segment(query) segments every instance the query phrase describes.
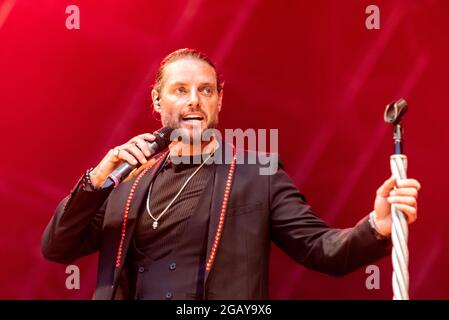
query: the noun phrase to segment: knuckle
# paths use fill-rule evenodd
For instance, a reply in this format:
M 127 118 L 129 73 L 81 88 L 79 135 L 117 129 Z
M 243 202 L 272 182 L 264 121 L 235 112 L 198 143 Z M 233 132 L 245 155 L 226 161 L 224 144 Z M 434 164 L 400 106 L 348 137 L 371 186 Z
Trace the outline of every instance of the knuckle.
M 135 144 L 131 144 L 133 145 L 130 145 L 130 149 L 133 154 L 133 155 L 137 155 L 139 154 L 139 150 L 137 146 Z

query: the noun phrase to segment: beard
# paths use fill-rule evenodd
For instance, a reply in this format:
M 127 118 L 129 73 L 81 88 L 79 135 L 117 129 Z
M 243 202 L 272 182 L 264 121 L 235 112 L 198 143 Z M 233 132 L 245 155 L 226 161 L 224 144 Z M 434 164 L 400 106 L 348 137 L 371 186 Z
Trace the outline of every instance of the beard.
M 209 119 L 206 113 L 201 110 L 187 110 L 187 111 L 174 114 L 175 113 L 165 113 L 161 115 L 161 119 L 163 126 L 173 128 L 176 132 L 175 136 L 177 136 L 179 140 L 192 145 L 203 142 L 203 133 L 208 129 L 215 129 L 218 124 L 218 112 L 214 112 Z M 186 126 L 182 125 L 185 123 L 184 116 L 186 114 L 193 111 L 201 113 L 204 119 L 197 125 L 192 125 Z M 204 142 L 208 142 L 210 139 L 204 139 Z M 203 127 L 204 122 L 206 125 Z

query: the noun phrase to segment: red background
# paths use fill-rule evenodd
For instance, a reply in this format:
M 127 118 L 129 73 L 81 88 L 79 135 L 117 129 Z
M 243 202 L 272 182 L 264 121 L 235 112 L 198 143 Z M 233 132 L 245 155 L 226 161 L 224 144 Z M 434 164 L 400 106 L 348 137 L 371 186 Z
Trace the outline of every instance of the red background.
M 420 219 L 410 230 L 410 295 L 412 299 L 449 299 L 448 221 L 445 200 L 449 199 L 448 183 L 449 51 L 449 0 L 277 1 L 248 0 L 240 1 L 172 1 L 0 0 L 0 57 L 1 153 L 0 192 L 2 212 L 0 239 L 0 299 L 90 299 L 95 283 L 96 255 L 76 261 L 81 271 L 81 290 L 65 289 L 65 266 L 45 261 L 40 254 L 40 237 L 57 204 L 68 192 L 85 169 L 96 164 L 109 148 L 122 143 L 137 134 L 156 130 L 160 125 L 152 116 L 148 92 L 160 59 L 173 50 L 184 47 L 198 48 L 213 57 L 226 81 L 224 106 L 220 115 L 220 128 L 279 128 L 280 152 L 286 163 L 288 172 L 319 215 L 335 227 L 350 227 L 371 210 L 376 189 L 389 175 L 388 159 L 392 148 L 391 129 L 382 121 L 385 104 L 403 96 L 411 107 L 405 121 L 405 151 L 409 158 L 409 175 L 419 179 L 423 185 L 419 205 Z M 271 261 L 270 296 L 275 299 L 388 299 L 392 297 L 390 259 L 380 260 L 381 290 L 365 289 L 365 268 L 339 279 L 313 272 L 293 263 L 284 253 L 274 247 Z M 380 6 L 381 30 L 367 30 L 365 9 L 370 3 Z M 67 30 L 65 7 L 74 3 L 80 7 L 81 30 Z

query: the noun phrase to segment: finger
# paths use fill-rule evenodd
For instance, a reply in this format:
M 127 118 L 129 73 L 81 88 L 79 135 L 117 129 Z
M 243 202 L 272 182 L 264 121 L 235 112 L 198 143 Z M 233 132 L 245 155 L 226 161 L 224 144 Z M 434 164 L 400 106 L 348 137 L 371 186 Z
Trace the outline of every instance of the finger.
M 138 136 L 145 140 L 151 142 L 155 141 L 156 139 L 156 137 L 152 134 L 149 133 L 145 133 Z
M 405 196 L 394 196 L 392 197 L 388 197 L 387 199 L 390 204 L 403 204 L 411 206 L 416 207 L 417 203 L 416 199 L 415 197 Z
M 413 187 L 417 189 L 418 190 L 420 190 L 421 186 L 419 182 L 415 179 L 403 179 L 399 181 L 398 180 L 397 187 L 399 188 L 406 187 Z
M 395 205 L 396 209 L 402 212 L 406 217 L 408 223 L 413 223 L 417 218 L 417 209 L 414 207 L 408 205 L 402 204 L 399 204 Z
M 389 196 L 412 196 L 416 198 L 418 197 L 418 190 L 415 188 L 398 188 L 394 190 L 392 190 L 389 194 Z
M 388 197 L 391 190 L 394 188 L 396 179 L 393 176 L 384 182 L 382 186 L 378 188 L 377 192 L 377 196 L 384 197 Z
M 122 148 L 129 152 L 132 156 L 140 162 L 140 163 L 145 164 L 147 161 L 144 155 L 140 149 L 136 147 L 137 146 L 133 143 L 131 143 L 124 145 Z
M 137 147 L 143 152 L 146 157 L 150 157 L 151 155 L 151 153 L 147 143 L 144 139 L 140 137 L 136 137 L 133 142 L 134 142 Z
M 118 158 L 123 160 L 133 165 L 137 165 L 138 162 L 135 157 L 124 148 L 124 146 L 120 148 L 120 151 L 118 155 Z
M 110 149 L 108 153 L 109 157 L 110 157 L 109 159 L 113 162 L 118 162 L 122 160 L 119 156 L 116 155 L 116 149 L 117 149 L 121 148 L 119 147 L 116 148 Z M 117 151 L 119 152 L 118 149 Z

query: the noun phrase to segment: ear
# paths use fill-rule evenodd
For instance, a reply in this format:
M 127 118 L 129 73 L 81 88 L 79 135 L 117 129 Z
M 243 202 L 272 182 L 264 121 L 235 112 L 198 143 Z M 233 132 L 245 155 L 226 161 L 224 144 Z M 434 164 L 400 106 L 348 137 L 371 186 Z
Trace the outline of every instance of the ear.
M 223 90 L 221 90 L 221 92 L 219 94 L 218 109 L 219 113 L 221 111 L 223 96 Z
M 151 93 L 153 106 L 155 111 L 159 113 L 161 112 L 160 99 L 158 91 L 154 89 L 152 89 Z

